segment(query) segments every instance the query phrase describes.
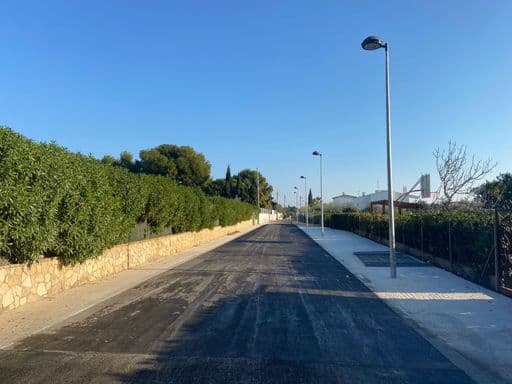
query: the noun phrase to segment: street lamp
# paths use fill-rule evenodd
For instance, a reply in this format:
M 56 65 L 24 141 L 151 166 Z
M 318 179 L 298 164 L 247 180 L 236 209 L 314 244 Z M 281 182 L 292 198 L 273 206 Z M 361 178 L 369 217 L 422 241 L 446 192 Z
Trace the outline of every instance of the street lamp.
M 260 204 L 260 200 L 259 181 L 259 170 L 257 167 L 256 174 L 256 178 L 257 196 L 258 214 L 258 218 L 257 222 L 259 226 L 260 223 L 260 211 L 261 213 Z
M 312 154 L 314 156 L 319 156 L 320 158 L 320 188 L 321 208 L 321 235 L 324 236 L 324 215 L 323 194 L 323 178 L 322 161 L 323 157 L 322 153 L 319 152 L 315 150 Z
M 309 225 L 309 219 L 308 204 L 307 185 L 307 178 L 304 176 L 300 176 L 301 179 L 304 179 L 304 185 L 305 195 L 304 193 L 305 198 L 304 201 L 305 199 L 306 217 L 306 227 L 310 226 Z
M 379 37 L 373 36 L 369 36 L 361 44 L 362 48 L 366 50 L 375 50 L 381 48 L 385 48 L 385 60 L 386 94 L 386 115 L 387 137 L 387 154 L 388 188 L 388 201 L 389 241 L 390 274 L 391 278 L 396 278 L 395 238 L 394 217 L 393 191 L 392 186 L 392 162 L 391 139 L 390 103 L 389 69 L 389 43 L 382 41 Z
M 298 214 L 299 206 L 299 198 L 298 187 L 296 186 L 294 186 L 294 193 L 296 196 L 296 216 L 297 226 L 298 224 L 298 218 L 299 212 Z

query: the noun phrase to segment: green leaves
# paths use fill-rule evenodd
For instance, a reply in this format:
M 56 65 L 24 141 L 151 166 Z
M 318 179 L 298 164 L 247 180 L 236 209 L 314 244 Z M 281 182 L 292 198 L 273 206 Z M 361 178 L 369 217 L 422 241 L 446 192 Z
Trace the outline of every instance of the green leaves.
M 0 255 L 15 264 L 37 259 L 41 256 L 59 256 L 66 262 L 79 262 L 98 255 L 105 249 L 115 244 L 125 242 L 137 222 L 147 221 L 152 232 L 158 234 L 170 226 L 174 232 L 193 231 L 212 227 L 216 224 L 231 225 L 251 217 L 255 207 L 237 201 L 220 198 L 209 198 L 198 188 L 179 186 L 168 177 L 147 175 L 136 175 L 120 167 L 112 167 L 108 161 L 101 162 L 93 158 L 70 152 L 54 144 L 35 143 L 5 127 L 0 127 Z
M 451 234 L 453 261 L 458 264 L 470 266 L 478 277 L 484 267 L 493 245 L 493 221 L 492 212 L 481 209 L 476 209 L 469 211 L 455 211 L 433 210 L 408 212 L 395 217 L 395 227 L 396 241 L 413 248 L 427 252 L 438 258 L 449 259 L 449 231 Z M 371 235 L 386 239 L 388 235 L 388 219 L 387 215 L 359 212 L 361 213 L 348 213 L 332 215 L 332 227 L 339 229 L 362 232 L 366 236 Z

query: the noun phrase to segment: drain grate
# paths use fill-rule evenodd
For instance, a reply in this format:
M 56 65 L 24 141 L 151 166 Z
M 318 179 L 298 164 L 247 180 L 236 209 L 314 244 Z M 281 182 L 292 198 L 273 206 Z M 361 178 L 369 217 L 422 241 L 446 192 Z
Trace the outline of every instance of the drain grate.
M 373 251 L 371 252 L 353 252 L 367 267 L 390 267 L 389 258 L 389 251 Z M 426 267 L 430 266 L 430 265 L 400 252 L 395 252 L 397 263 L 397 267 Z

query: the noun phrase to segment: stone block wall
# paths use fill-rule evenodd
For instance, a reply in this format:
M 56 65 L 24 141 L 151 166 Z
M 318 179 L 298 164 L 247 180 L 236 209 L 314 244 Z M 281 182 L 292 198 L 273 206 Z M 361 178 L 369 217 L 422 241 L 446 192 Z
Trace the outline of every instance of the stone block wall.
M 126 244 L 117 245 L 105 251 L 97 257 L 75 265 L 63 265 L 58 258 L 41 258 L 38 262 L 0 266 L 0 310 L 9 310 L 40 299 L 49 295 L 54 295 L 64 290 L 101 279 L 118 273 L 124 270 L 138 266 L 207 242 L 253 226 L 252 219 L 230 227 L 216 227 L 212 229 L 204 229 L 198 232 L 190 232 L 159 237 Z

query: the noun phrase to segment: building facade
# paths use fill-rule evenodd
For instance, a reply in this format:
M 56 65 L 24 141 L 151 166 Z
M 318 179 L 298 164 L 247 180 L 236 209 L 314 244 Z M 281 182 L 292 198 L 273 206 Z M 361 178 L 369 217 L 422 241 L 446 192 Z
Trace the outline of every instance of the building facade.
M 388 190 L 376 190 L 374 193 L 368 194 L 363 193 L 361 196 L 353 196 L 344 194 L 337 196 L 333 197 L 333 203 L 341 207 L 347 207 L 354 206 L 361 210 L 365 210 L 369 209 L 372 202 L 382 201 L 388 199 Z M 408 195 L 400 199 L 400 201 L 406 203 L 410 203 L 417 202 L 418 198 L 417 196 Z M 393 195 L 394 202 L 397 200 L 404 194 L 399 192 L 394 192 Z

